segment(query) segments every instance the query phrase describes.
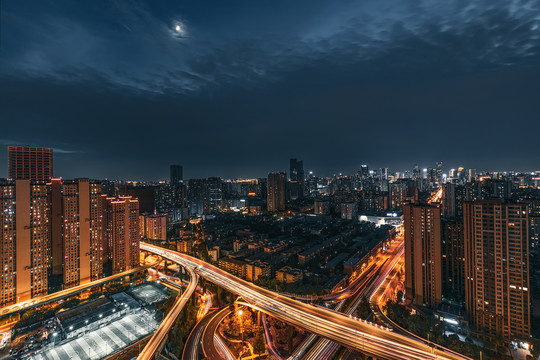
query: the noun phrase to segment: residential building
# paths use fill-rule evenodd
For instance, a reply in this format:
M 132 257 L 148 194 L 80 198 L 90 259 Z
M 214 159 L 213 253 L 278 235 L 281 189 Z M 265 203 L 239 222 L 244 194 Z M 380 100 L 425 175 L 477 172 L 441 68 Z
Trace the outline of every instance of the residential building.
M 527 204 L 509 202 L 500 198 L 496 198 L 464 203 L 465 274 L 465 301 L 470 323 L 482 338 L 493 340 L 497 336 L 502 336 L 507 342 L 517 338 L 527 339 L 530 335 L 531 326 L 530 319 L 529 254 L 529 228 Z
M 111 197 L 102 196 L 103 202 L 103 223 L 105 256 L 112 261 L 112 269 L 113 273 L 119 273 L 139 266 L 139 249 L 140 237 L 139 214 L 139 201 L 129 196 Z
M 406 298 L 414 304 L 433 307 L 442 302 L 442 275 L 441 260 L 442 256 L 441 243 L 441 212 L 438 206 L 424 203 L 404 204 L 405 256 L 405 280 Z
M 50 252 L 50 225 L 51 213 L 49 204 L 50 200 L 50 187 L 43 183 L 35 183 L 28 180 L 5 181 L 0 183 L 0 232 L 2 236 L 2 245 L 0 249 L 0 307 L 48 294 L 48 275 Z
M 51 179 L 53 175 L 53 166 L 52 149 L 48 148 L 25 146 L 8 146 L 8 178 L 14 180 L 24 179 L 36 181 L 47 181 Z
M 267 208 L 269 212 L 277 212 L 285 210 L 285 184 L 286 174 L 282 172 L 272 173 L 268 174 L 267 185 Z

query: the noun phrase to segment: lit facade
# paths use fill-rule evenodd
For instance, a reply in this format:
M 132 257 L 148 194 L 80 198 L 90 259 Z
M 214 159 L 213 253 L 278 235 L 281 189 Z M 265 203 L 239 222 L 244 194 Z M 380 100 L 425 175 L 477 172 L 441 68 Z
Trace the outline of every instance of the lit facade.
M 433 306 L 441 303 L 442 299 L 442 275 L 441 260 L 442 256 L 441 241 L 441 212 L 439 207 L 435 205 L 425 204 L 404 204 L 405 235 L 404 239 L 405 243 L 405 286 L 407 299 L 418 305 Z
M 267 210 L 270 212 L 277 212 L 285 210 L 285 194 L 286 174 L 282 172 L 277 173 L 272 173 L 268 174 L 267 183 Z
M 102 222 L 101 183 L 85 179 L 80 179 L 65 181 L 58 179 L 51 179 L 51 208 L 54 215 L 51 223 L 52 243 L 52 274 L 62 274 L 64 288 L 68 288 L 89 282 L 101 278 L 103 274 Z
M 21 146 L 8 146 L 8 178 L 13 180 L 24 179 L 36 181 L 47 181 L 52 178 L 53 168 L 52 149 L 48 148 Z
M 105 242 L 104 240 L 105 253 L 108 259 L 112 260 L 112 267 L 113 273 L 119 273 L 137 267 L 139 263 L 140 228 L 139 223 L 139 201 L 129 196 L 122 196 L 117 198 L 111 197 L 103 197 L 103 208 L 104 230 Z
M 0 273 L 1 279 L 0 306 L 11 304 L 47 294 L 48 290 L 48 273 L 50 254 L 50 226 L 49 187 L 43 183 L 34 183 L 28 180 L 17 180 L 0 184 L 0 221 L 2 241 L 0 262 L 1 266 Z
M 527 204 L 506 202 L 502 199 L 491 199 L 464 203 L 465 261 L 465 301 L 471 324 L 481 336 L 491 340 L 499 334 L 509 341 L 515 338 L 529 338 L 530 332 L 529 248 L 528 211 Z
M 140 222 L 141 236 L 148 239 L 157 240 L 167 240 L 167 214 L 144 214 L 140 216 Z

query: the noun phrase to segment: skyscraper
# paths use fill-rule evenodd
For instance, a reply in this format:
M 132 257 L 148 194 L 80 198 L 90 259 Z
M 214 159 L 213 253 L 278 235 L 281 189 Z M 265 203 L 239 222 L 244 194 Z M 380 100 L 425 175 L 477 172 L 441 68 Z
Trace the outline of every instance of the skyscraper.
M 530 309 L 528 227 L 528 209 L 526 204 L 518 203 L 511 203 L 499 198 L 466 202 L 464 206 L 465 270 L 465 302 L 471 325 L 486 339 L 492 339 L 499 334 L 509 341 L 515 338 L 528 338 L 531 330 L 530 317 Z
M 421 175 L 420 171 L 419 166 L 418 164 L 414 164 L 413 169 L 413 179 L 416 180 L 421 178 Z
M 47 181 L 51 179 L 53 174 L 53 168 L 52 149 L 47 148 L 24 146 L 8 146 L 8 178 L 15 180 L 24 179 L 38 181 Z
M 462 218 L 463 214 L 463 203 L 466 198 L 466 188 L 461 185 L 457 185 L 453 183 L 443 183 L 442 208 L 442 212 L 443 216 L 448 217 L 453 217 Z
M 156 190 L 156 208 L 158 212 L 167 212 L 171 213 L 173 222 L 189 219 L 187 199 L 187 186 L 184 184 L 161 184 Z
M 53 275 L 62 275 L 63 288 L 68 288 L 99 279 L 103 274 L 103 256 L 102 245 L 103 241 L 102 218 L 101 186 L 99 182 L 82 179 L 63 181 L 59 179 L 51 179 L 51 209 L 53 216 L 51 220 L 51 247 L 52 267 L 51 271 Z
M 439 207 L 435 205 L 417 203 L 404 205 L 405 254 L 405 290 L 407 299 L 418 305 L 434 306 L 442 302 L 442 277 L 441 260 L 442 256 L 441 245 L 441 212 Z
M 441 162 L 436 162 L 436 181 L 438 184 L 442 184 L 443 182 L 443 163 Z
M 4 243 L 0 247 L 0 306 L 11 304 L 38 296 L 46 295 L 48 291 L 48 274 L 50 250 L 50 228 L 49 224 L 51 216 L 49 201 L 49 188 L 46 184 L 34 183 L 29 180 L 17 180 L 0 183 L 0 233 Z
M 369 170 L 368 165 L 361 165 L 360 172 L 360 176 L 363 178 L 368 178 L 369 176 Z
M 112 261 L 112 269 L 113 273 L 119 273 L 136 267 L 139 263 L 139 247 L 140 237 L 139 214 L 139 201 L 128 196 L 123 196 L 116 198 L 112 198 L 103 196 L 103 208 L 104 228 L 106 252 L 107 257 Z
M 476 200 L 493 198 L 497 197 L 502 198 L 510 198 L 513 187 L 513 185 L 511 181 L 504 180 L 488 179 L 478 181 L 467 184 L 467 199 L 473 201 L 471 200 Z
M 298 198 L 302 198 L 304 194 L 304 175 L 303 162 L 296 159 L 290 159 L 290 184 L 289 182 L 290 192 L 289 190 L 291 200 L 294 200 Z
M 170 165 L 170 183 L 173 184 L 179 184 L 183 182 L 183 166 L 181 165 Z
M 209 213 L 221 210 L 223 206 L 223 183 L 221 178 L 217 177 L 211 177 L 206 180 L 209 196 L 209 204 L 210 206 Z
M 210 190 L 206 179 L 189 179 L 188 184 L 188 189 L 187 193 L 189 205 L 189 214 L 192 215 L 199 216 L 205 214 L 210 214 Z
M 276 173 L 269 173 L 267 180 L 267 208 L 269 212 L 285 211 L 285 186 L 286 174 L 282 172 Z

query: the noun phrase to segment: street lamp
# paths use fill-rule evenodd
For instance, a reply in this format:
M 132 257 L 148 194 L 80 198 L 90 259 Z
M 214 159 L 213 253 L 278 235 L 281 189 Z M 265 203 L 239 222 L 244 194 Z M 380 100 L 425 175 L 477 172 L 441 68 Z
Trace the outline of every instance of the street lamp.
M 243 310 L 241 309 L 237 311 L 237 314 L 240 320 L 241 328 L 241 345 L 240 356 L 240 360 L 242 359 L 242 357 L 244 346 L 243 326 L 243 320 L 242 316 L 243 314 Z

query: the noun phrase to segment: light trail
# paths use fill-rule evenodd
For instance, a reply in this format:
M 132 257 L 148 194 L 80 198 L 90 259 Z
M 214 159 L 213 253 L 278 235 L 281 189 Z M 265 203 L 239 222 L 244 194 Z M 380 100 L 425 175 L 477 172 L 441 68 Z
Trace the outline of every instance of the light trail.
M 137 358 L 139 360 L 147 360 L 154 359 L 163 343 L 169 331 L 172 326 L 187 302 L 197 288 L 198 276 L 191 267 L 187 267 L 190 277 L 190 283 L 185 292 L 179 296 L 173 307 L 166 316 L 157 330 L 146 345 Z
M 390 331 L 381 326 L 353 319 L 345 315 L 335 313 L 285 297 L 238 278 L 210 264 L 190 256 L 141 242 L 141 249 L 152 252 L 175 262 L 187 268 L 193 269 L 196 273 L 228 291 L 241 296 L 247 302 L 269 315 L 280 319 L 292 325 L 297 326 L 337 342 L 346 347 L 374 356 L 391 360 L 442 359 L 456 360 L 471 359 L 463 355 L 446 352 L 442 350 L 432 348 L 424 343 Z

